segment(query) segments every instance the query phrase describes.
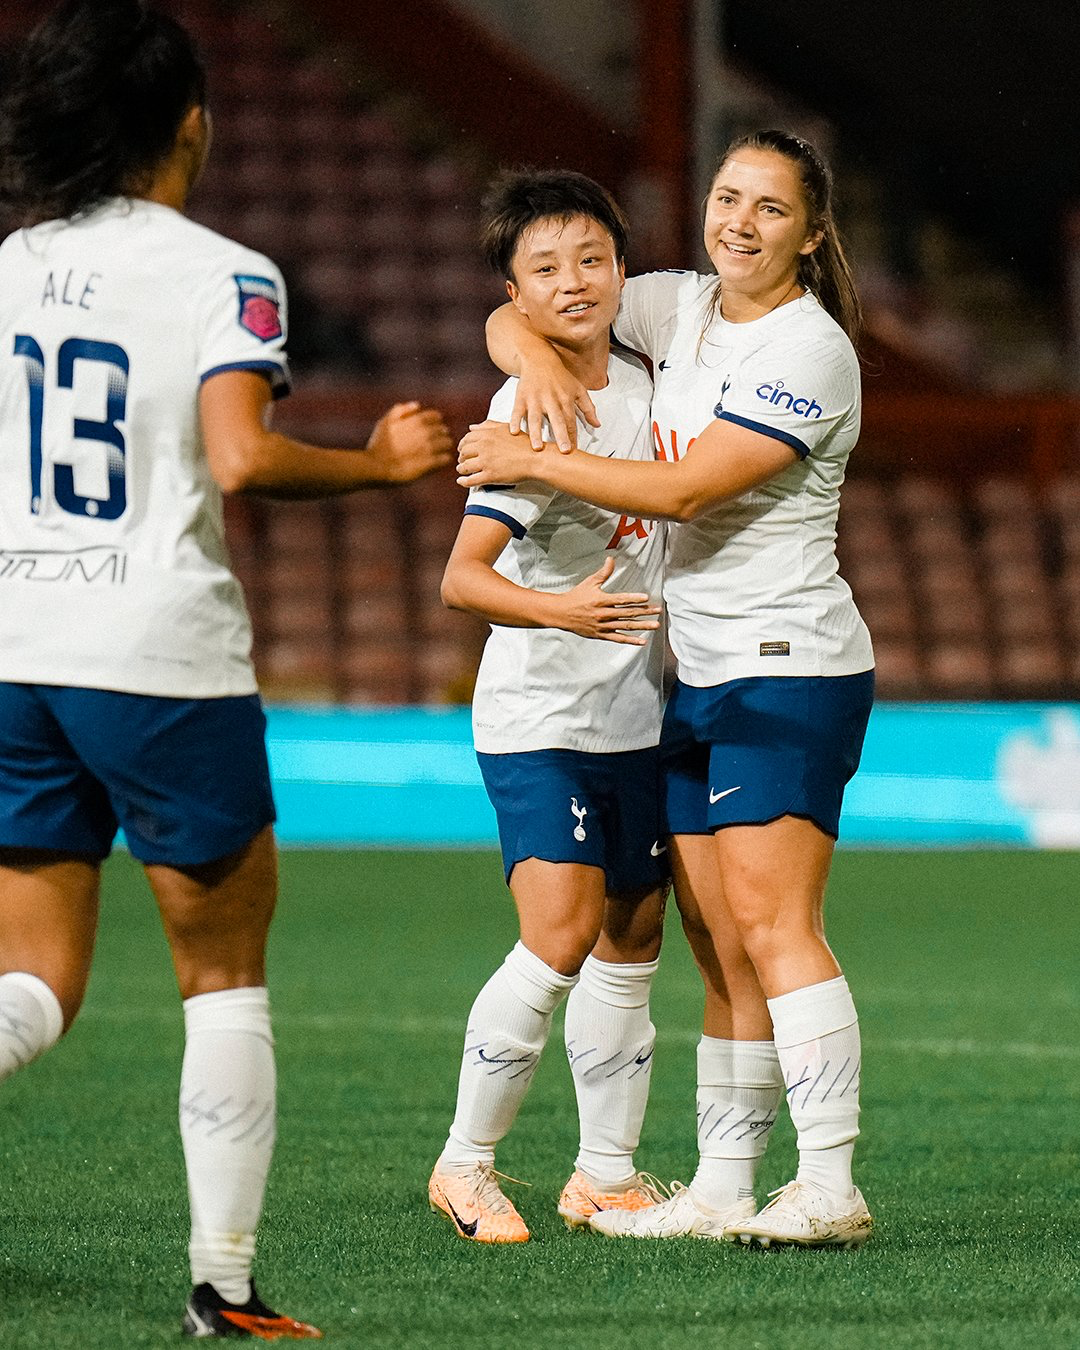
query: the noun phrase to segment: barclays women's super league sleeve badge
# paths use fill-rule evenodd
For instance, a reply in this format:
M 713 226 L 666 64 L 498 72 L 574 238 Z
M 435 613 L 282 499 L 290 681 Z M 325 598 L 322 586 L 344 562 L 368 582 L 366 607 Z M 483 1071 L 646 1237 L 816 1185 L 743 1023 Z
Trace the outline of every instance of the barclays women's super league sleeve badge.
M 278 287 L 274 280 L 263 277 L 237 274 L 233 277 L 238 287 L 239 301 L 238 321 L 241 327 L 263 342 L 268 342 L 281 337 L 283 333 Z

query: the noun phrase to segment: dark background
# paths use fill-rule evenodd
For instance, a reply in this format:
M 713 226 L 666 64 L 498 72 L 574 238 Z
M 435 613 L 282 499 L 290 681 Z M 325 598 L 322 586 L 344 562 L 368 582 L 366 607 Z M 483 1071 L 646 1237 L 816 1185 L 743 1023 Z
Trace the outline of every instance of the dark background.
M 1080 5 L 1068 0 L 1017 5 L 995 2 L 953 4 L 918 0 L 887 4 L 833 0 L 769 0 L 764 6 L 733 0 L 723 6 L 721 27 L 729 57 L 787 89 L 843 127 L 841 151 L 854 166 L 889 172 L 890 205 L 901 220 L 917 205 L 944 212 L 959 231 L 977 239 L 1046 292 L 1059 285 L 1064 222 L 1070 206 L 1080 205 Z

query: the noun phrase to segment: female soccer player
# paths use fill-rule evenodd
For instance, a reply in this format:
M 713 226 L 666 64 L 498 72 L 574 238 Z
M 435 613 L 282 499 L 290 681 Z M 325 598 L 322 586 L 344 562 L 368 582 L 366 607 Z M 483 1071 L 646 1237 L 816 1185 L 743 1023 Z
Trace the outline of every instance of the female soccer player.
M 695 1235 L 810 1246 L 855 1245 L 870 1235 L 871 1218 L 851 1175 L 861 1056 L 856 1012 L 846 982 L 824 936 L 821 914 L 844 786 L 857 766 L 873 694 L 870 639 L 836 566 L 834 544 L 839 487 L 860 426 L 860 373 L 850 337 L 858 328 L 858 302 L 832 217 L 829 171 L 810 144 L 784 132 L 759 132 L 735 143 L 724 157 L 707 198 L 703 238 L 717 276 L 662 272 L 630 280 L 614 330 L 624 342 L 650 355 L 656 371 L 653 426 L 659 463 L 605 462 L 544 444 L 540 452 L 493 422 L 471 432 L 461 446 L 462 483 L 537 481 L 605 508 L 678 522 L 672 528 L 664 592 L 679 671 L 661 737 L 665 803 L 677 900 L 706 988 L 705 1032 L 698 1055 L 698 1169 L 690 1187 L 640 1215 L 598 1215 L 599 1231 L 646 1237 Z M 511 409 L 511 421 L 542 408 L 568 443 L 565 410 L 588 399 L 516 315 L 501 313 L 492 325 L 503 367 L 544 373 Z M 799 1174 L 758 1214 L 752 1196 L 754 1169 L 785 1093 L 799 1139 Z
M 586 1225 L 592 1213 L 643 1209 L 661 1197 L 632 1162 L 647 1099 L 654 1034 L 647 1003 L 660 943 L 666 865 L 661 855 L 656 747 L 660 733 L 663 649 L 655 598 L 661 585 L 664 527 L 593 507 L 544 487 L 472 492 L 441 588 L 446 604 L 480 614 L 493 624 L 477 677 L 473 714 L 475 749 L 499 825 L 505 872 L 519 914 L 521 939 L 477 997 L 469 1016 L 454 1122 L 429 1184 L 430 1205 L 450 1219 L 459 1235 L 481 1242 L 525 1242 L 530 1232 L 493 1173 L 495 1147 L 515 1119 L 550 1031 L 553 1012 L 569 993 L 564 1032 L 578 1100 L 581 1137 L 576 1167 L 559 1199 L 558 1211 L 572 1228 Z M 609 349 L 609 330 L 623 290 L 626 225 L 619 208 L 600 186 L 579 174 L 551 171 L 504 174 L 486 200 L 485 251 L 520 313 L 555 347 L 604 412 L 604 430 L 588 441 L 591 456 L 648 457 L 651 383 L 639 362 Z M 517 392 L 512 378 L 493 399 L 489 416 L 506 418 Z
M 317 1337 L 317 1330 L 274 1313 L 259 1299 L 249 1275 L 275 1130 L 275 1075 L 264 965 L 266 936 L 276 897 L 274 816 L 245 605 L 228 565 L 222 530 L 221 490 L 312 496 L 410 480 L 449 459 L 450 441 L 440 415 L 406 404 L 390 409 L 361 453 L 310 448 L 266 429 L 270 399 L 288 387 L 282 280 L 269 260 L 186 220 L 181 212 L 208 150 L 204 72 L 188 35 L 174 21 L 132 0 L 67 0 L 27 39 L 0 108 L 2 199 L 28 222 L 0 245 L 0 588 L 0 1078 L 45 1052 L 74 1020 L 86 987 L 97 920 L 100 867 L 120 823 L 155 892 L 174 960 L 188 1032 L 180 1092 L 180 1125 L 190 1187 L 192 1292 L 183 1323 L 188 1336 Z

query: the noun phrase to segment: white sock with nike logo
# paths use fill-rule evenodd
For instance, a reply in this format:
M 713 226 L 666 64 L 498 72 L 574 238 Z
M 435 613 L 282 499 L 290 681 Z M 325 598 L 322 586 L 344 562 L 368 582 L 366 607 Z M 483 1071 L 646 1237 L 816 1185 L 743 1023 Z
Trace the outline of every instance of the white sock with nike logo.
M 255 1239 L 274 1144 L 276 1120 L 276 1076 L 267 989 L 246 987 L 194 996 L 184 1001 L 186 1040 L 180 1088 L 180 1129 L 186 1163 L 191 1212 L 190 1256 L 193 1285 L 209 1282 L 228 1302 L 244 1303 L 250 1295 L 250 1275 Z
M 845 979 L 841 976 L 767 1000 L 777 1048 L 787 1087 L 788 1107 L 798 1135 L 799 1157 L 798 1180 L 812 1182 L 840 1201 L 849 1199 L 853 1191 L 851 1168 L 854 1141 L 858 1135 L 861 1044 L 857 1013 Z
M 770 1041 L 738 1041 L 702 1035 L 697 1052 L 697 1128 L 699 1164 L 690 1187 L 708 1208 L 718 1210 L 753 1196 L 754 1177 L 783 1098 L 784 1083 L 775 1045 Z
M 649 1014 L 650 988 L 659 962 L 625 963 L 602 962 L 589 955 L 582 968 L 579 982 L 568 998 L 565 1019 L 565 1041 L 576 1093 L 580 1128 L 580 1146 L 575 1166 L 600 1184 L 619 1185 L 635 1176 L 633 1154 L 638 1144 L 648 1098 L 655 1033 Z
M 443 1166 L 464 1168 L 494 1161 L 495 1146 L 511 1129 L 549 1035 L 554 1011 L 577 982 L 577 976 L 565 976 L 551 968 L 519 941 L 478 995 L 469 1014 L 454 1121 L 440 1160 Z

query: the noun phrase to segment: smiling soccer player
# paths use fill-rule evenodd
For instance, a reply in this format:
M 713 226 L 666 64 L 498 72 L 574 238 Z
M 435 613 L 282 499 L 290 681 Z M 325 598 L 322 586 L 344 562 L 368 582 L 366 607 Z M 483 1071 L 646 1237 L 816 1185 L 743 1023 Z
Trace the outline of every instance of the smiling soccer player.
M 429 1185 L 430 1204 L 450 1218 L 460 1236 L 483 1242 L 525 1241 L 529 1231 L 493 1173 L 495 1146 L 511 1127 L 547 1039 L 554 1011 L 567 995 L 566 1041 L 578 1102 L 581 1137 L 576 1167 L 559 1200 L 559 1212 L 570 1226 L 583 1226 L 597 1211 L 641 1209 L 660 1198 L 633 1163 L 648 1092 L 654 1036 L 647 1001 L 660 944 L 666 860 L 659 835 L 657 760 L 664 653 L 658 606 L 664 543 L 662 525 L 583 504 L 547 487 L 472 492 L 442 585 L 446 604 L 479 614 L 493 624 L 477 678 L 473 708 L 474 738 L 486 786 L 498 819 L 505 872 L 519 914 L 521 939 L 480 993 L 470 1011 L 454 1121 Z M 623 289 L 626 228 L 621 212 L 603 188 L 577 173 L 527 172 L 504 175 L 487 198 L 486 251 L 519 311 L 557 347 L 605 412 L 605 434 L 587 438 L 590 455 L 646 459 L 652 454 L 648 420 L 652 385 L 639 361 L 609 348 L 609 331 Z M 512 379 L 494 397 L 489 416 L 506 419 L 516 395 Z

